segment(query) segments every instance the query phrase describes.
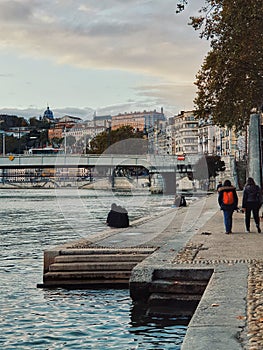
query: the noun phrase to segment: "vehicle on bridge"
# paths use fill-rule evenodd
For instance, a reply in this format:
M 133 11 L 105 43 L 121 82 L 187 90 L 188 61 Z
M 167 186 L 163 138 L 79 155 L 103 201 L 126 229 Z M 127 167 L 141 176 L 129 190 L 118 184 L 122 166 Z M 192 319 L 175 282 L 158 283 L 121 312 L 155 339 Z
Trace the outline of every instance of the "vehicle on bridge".
M 60 148 L 48 147 L 39 148 L 41 147 L 37 148 L 32 148 L 28 150 L 28 154 L 31 155 L 49 155 L 60 154 L 64 153 L 64 150 Z

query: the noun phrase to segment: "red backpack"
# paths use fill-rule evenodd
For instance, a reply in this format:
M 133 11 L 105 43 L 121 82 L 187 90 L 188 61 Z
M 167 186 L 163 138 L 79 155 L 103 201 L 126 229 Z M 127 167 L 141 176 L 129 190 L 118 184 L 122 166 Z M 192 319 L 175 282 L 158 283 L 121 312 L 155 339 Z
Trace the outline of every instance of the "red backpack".
M 223 194 L 223 204 L 228 205 L 232 205 L 234 202 L 234 196 L 233 191 L 224 191 Z

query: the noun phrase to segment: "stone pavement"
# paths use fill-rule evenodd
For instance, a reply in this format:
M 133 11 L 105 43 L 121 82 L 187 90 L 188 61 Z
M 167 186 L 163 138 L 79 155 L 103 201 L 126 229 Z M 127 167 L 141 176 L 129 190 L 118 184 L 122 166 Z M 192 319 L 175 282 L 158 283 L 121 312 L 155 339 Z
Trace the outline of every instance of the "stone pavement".
M 75 246 L 80 249 L 86 246 L 107 247 L 153 247 L 160 248 L 136 266 L 132 271 L 131 282 L 150 279 L 154 269 L 209 268 L 214 271 L 202 298 L 189 324 L 187 333 L 181 350 L 205 350 L 210 349 L 217 350 L 263 350 L 263 233 L 258 234 L 252 218 L 251 222 L 251 233 L 245 233 L 244 214 L 235 212 L 233 219 L 233 233 L 228 235 L 224 233 L 223 215 L 217 204 L 217 193 L 200 199 L 185 208 L 172 208 L 163 213 L 157 213 L 152 217 L 139 220 L 126 229 L 109 229 L 86 242 L 83 241 Z M 240 198 L 243 193 L 239 193 Z
M 200 303 L 198 309 L 189 326 L 189 331 L 184 343 L 183 350 L 192 349 L 194 339 L 199 339 L 199 346 L 195 346 L 195 349 L 205 349 L 210 347 L 214 349 L 240 349 L 259 350 L 263 349 L 263 234 L 257 233 L 256 227 L 251 217 L 251 233 L 245 233 L 244 214 L 235 212 L 233 218 L 233 233 L 229 235 L 224 233 L 223 216 L 219 209 L 215 214 L 188 242 L 176 258 L 176 264 L 189 264 L 214 266 L 216 279 L 212 280 L 208 289 Z M 241 343 L 235 341 L 239 336 Z M 214 195 L 209 200 L 216 200 Z
M 198 201 L 187 208 L 180 208 L 162 233 L 148 242 L 151 246 L 158 245 L 159 249 L 135 268 L 132 279 L 136 280 L 138 274 L 140 279 L 144 268 L 146 276 L 151 274 L 152 269 L 169 268 L 191 268 L 208 267 L 214 269 L 214 273 L 191 321 L 181 350 L 203 350 L 210 349 L 231 350 L 240 349 L 263 350 L 263 234 L 258 234 L 252 218 L 251 222 L 251 233 L 245 233 L 244 214 L 235 212 L 233 218 L 233 233 L 229 235 L 224 233 L 223 214 L 219 209 L 217 202 L 217 193 Z M 166 223 L 166 219 L 164 214 L 162 218 Z

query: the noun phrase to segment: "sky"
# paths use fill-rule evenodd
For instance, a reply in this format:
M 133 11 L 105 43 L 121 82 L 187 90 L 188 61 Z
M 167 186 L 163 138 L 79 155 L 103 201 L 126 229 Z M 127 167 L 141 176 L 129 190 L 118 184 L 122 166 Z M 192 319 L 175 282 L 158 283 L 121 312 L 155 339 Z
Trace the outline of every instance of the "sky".
M 191 110 L 196 92 L 194 83 L 196 75 L 209 49 L 209 42 L 199 39 L 199 34 L 188 24 L 190 15 L 196 15 L 198 10 L 203 4 L 205 0 L 191 0 L 184 13 L 176 14 L 176 0 L 15 0 L 0 0 L 0 113 L 14 114 L 19 116 L 30 117 L 42 115 L 48 104 L 55 117 L 60 117 L 66 114 L 90 120 L 95 111 L 97 115 L 114 114 L 163 108 L 166 116 L 177 115 L 182 110 Z

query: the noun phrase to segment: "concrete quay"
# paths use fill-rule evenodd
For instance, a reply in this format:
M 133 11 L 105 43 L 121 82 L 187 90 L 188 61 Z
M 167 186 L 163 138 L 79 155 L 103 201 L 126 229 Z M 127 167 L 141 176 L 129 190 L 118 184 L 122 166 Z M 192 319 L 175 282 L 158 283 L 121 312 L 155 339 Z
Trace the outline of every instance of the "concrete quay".
M 164 306 L 170 308 L 187 308 L 183 311 L 189 311 L 192 317 L 181 350 L 205 350 L 210 348 L 214 350 L 236 350 L 240 349 L 257 350 L 263 349 L 263 234 L 257 233 L 255 225 L 251 222 L 251 233 L 245 233 L 244 214 L 235 212 L 233 219 L 233 233 L 229 235 L 224 234 L 223 216 L 217 204 L 217 193 L 200 199 L 185 208 L 172 208 L 163 213 L 157 213 L 150 218 L 137 220 L 128 229 L 109 229 L 104 232 L 79 241 L 55 248 L 44 253 L 44 272 L 49 273 L 51 265 L 56 272 L 58 261 L 62 251 L 71 252 L 87 263 L 83 256 L 89 251 L 95 251 L 97 261 L 103 262 L 98 255 L 107 252 L 111 255 L 121 256 L 126 253 L 132 256 L 135 263 L 127 266 L 125 284 L 129 278 L 130 294 L 135 303 L 142 303 L 150 314 L 162 312 Z M 123 275 L 118 275 L 120 282 L 124 282 Z M 44 287 L 51 286 L 44 280 Z M 134 258 L 138 253 L 138 261 Z

